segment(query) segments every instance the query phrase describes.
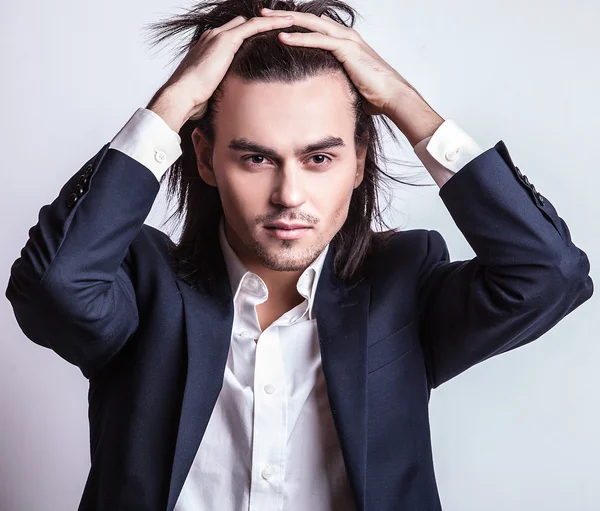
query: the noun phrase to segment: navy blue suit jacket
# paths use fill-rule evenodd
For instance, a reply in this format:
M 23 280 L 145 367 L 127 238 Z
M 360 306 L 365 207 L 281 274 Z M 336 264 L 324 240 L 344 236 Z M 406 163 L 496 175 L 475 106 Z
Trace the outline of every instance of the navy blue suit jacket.
M 513 163 L 502 140 L 463 167 L 439 190 L 439 195 L 476 255 L 472 260 L 450 262 L 446 242 L 437 230 L 418 229 L 399 231 L 371 263 L 368 276 L 355 286 L 345 286 L 333 273 L 333 245 L 328 252 L 316 292 L 315 305 L 322 360 L 333 417 L 358 510 L 375 511 L 436 511 L 441 509 L 433 468 L 428 411 L 430 391 L 481 361 L 534 341 L 593 295 L 588 257 L 571 240 L 569 230 L 547 197 L 543 197 Z M 175 276 L 167 235 L 144 223 L 160 187 L 150 169 L 106 144 L 69 179 L 53 202 L 42 207 L 19 258 L 13 263 L 6 293 L 24 335 L 79 367 L 88 380 L 91 466 L 79 509 L 87 511 L 172 511 L 205 430 L 223 380 L 233 319 L 232 296 L 224 264 L 222 286 L 210 294 Z

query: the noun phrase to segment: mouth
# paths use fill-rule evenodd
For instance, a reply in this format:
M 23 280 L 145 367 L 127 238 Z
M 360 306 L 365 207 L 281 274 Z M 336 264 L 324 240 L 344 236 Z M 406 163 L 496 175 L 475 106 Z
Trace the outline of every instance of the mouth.
M 279 239 L 297 239 L 302 237 L 310 231 L 311 227 L 297 227 L 289 228 L 277 226 L 265 226 L 265 228 L 269 234 Z

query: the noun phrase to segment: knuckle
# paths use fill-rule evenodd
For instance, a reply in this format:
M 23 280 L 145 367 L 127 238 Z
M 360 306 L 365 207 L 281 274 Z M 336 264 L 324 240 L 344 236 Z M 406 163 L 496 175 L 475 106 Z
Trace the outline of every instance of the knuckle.
M 358 47 L 361 47 L 364 42 L 362 38 L 360 36 L 356 35 L 350 35 L 349 39 Z
M 228 31 L 222 31 L 214 34 L 214 36 L 212 39 L 213 43 L 219 45 L 223 43 L 225 41 L 230 37 L 227 32 Z
M 351 49 L 358 52 L 359 50 L 360 52 L 361 47 L 360 43 L 358 41 L 351 39 L 350 42 Z

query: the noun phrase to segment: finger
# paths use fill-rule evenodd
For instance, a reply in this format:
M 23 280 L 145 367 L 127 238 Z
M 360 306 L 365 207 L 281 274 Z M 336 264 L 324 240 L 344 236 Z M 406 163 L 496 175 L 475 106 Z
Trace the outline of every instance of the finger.
M 346 26 L 323 13 L 320 17 L 322 19 L 336 27 L 340 27 L 346 34 L 345 38 L 351 39 L 359 42 L 363 41 L 362 37 L 359 32 L 357 32 L 354 28 Z
M 308 29 L 314 32 L 318 32 L 335 37 L 346 37 L 343 32 L 344 27 L 338 24 L 338 27 L 336 27 L 326 21 L 325 19 L 308 12 L 286 11 L 279 10 L 269 11 L 265 11 L 264 9 L 260 11 L 266 18 L 276 18 L 281 16 L 290 15 L 294 18 L 294 24 Z
M 334 24 L 335 26 L 339 26 L 345 28 L 349 28 L 341 24 L 334 20 L 330 17 L 325 14 L 323 14 L 319 17 L 325 21 Z
M 246 22 L 248 20 L 244 16 L 240 15 L 232 19 L 226 23 L 218 27 L 204 31 L 201 36 L 201 40 L 203 38 L 205 39 L 210 38 L 219 33 L 223 31 L 228 30 L 235 27 L 240 25 Z
M 280 40 L 286 44 L 292 45 L 314 47 L 331 51 L 342 63 L 345 60 L 347 55 L 352 51 L 351 45 L 358 44 L 351 40 L 333 37 L 316 32 L 306 33 L 298 33 L 300 32 L 289 33 L 283 32 L 279 34 Z
M 244 16 L 240 15 L 238 15 L 226 23 L 212 30 L 213 33 L 218 33 L 224 30 L 227 30 L 239 25 L 240 25 L 246 22 L 247 20 Z
M 255 34 L 292 25 L 295 20 L 291 17 L 278 16 L 276 17 L 253 17 L 249 20 L 227 31 L 229 33 L 242 38 L 240 39 L 245 39 Z
M 316 16 L 315 14 L 292 11 L 280 10 L 273 10 L 271 11 L 260 11 L 267 17 L 277 17 L 286 14 L 293 16 L 295 25 L 303 27 L 315 32 L 319 32 L 333 37 L 349 39 L 356 39 L 357 33 L 353 30 L 340 24 L 329 18 Z

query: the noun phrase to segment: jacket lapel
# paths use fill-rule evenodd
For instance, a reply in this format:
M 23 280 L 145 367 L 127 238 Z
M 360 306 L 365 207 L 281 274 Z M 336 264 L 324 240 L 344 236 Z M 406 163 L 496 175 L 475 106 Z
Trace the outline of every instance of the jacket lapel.
M 338 279 L 333 269 L 333 250 L 329 250 L 315 294 L 315 308 L 323 368 L 329 401 L 347 472 L 354 495 L 358 511 L 363 510 L 365 505 L 367 453 L 367 333 L 370 294 L 370 285 L 366 279 L 353 286 L 348 286 Z
M 365 280 L 354 286 L 348 286 L 338 279 L 333 269 L 334 251 L 333 243 L 327 253 L 315 295 L 315 308 L 323 368 L 331 410 L 350 482 L 359 510 L 364 509 L 366 474 L 366 377 L 367 373 L 366 342 L 370 287 Z M 216 293 L 192 288 L 189 283 L 177 282 L 183 299 L 187 349 L 187 373 L 169 490 L 167 511 L 173 510 L 199 446 L 222 385 L 233 322 L 233 298 L 224 262 L 221 258 L 220 270 L 222 277 Z
M 218 292 L 210 294 L 203 289 L 194 289 L 185 283 L 177 281 L 182 297 L 185 322 L 187 354 L 187 373 L 170 482 L 167 511 L 173 510 L 199 446 L 222 385 L 233 323 L 233 299 L 226 273 Z

